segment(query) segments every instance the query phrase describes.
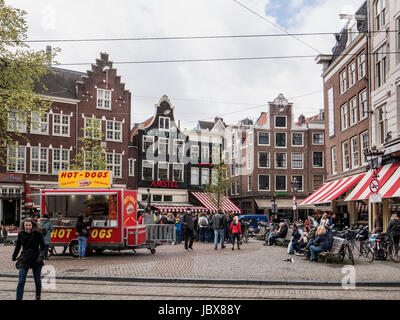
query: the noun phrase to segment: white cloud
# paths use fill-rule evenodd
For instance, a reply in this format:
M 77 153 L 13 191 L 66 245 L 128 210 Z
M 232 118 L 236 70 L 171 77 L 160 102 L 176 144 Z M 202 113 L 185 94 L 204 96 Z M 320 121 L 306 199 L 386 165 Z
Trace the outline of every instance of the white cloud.
M 316 65 L 313 58 L 246 61 L 116 65 L 123 82 L 132 93 L 133 122 L 140 122 L 151 116 L 160 97 L 165 94 L 169 96 L 176 108 L 176 119 L 182 121 L 186 127 L 193 127 L 196 120 L 227 114 L 247 107 L 272 101 L 280 92 L 289 98 L 322 89 L 321 66 Z M 142 0 L 96 1 L 92 0 L 76 1 L 11 0 L 6 3 L 28 11 L 29 39 L 71 38 L 176 36 L 225 35 L 283 33 L 231 0 Z M 57 60 L 64 63 L 73 62 L 94 62 L 101 52 L 108 52 L 112 61 L 125 61 L 235 57 L 313 55 L 317 53 L 291 37 L 273 38 L 196 40 L 97 42 L 81 43 L 58 43 L 62 50 Z M 351 9 L 353 13 L 361 4 L 362 0 L 320 0 L 317 5 L 310 7 L 305 0 L 302 6 L 296 8 L 290 32 L 340 32 L 340 22 L 338 14 Z M 323 107 L 322 93 L 293 100 L 295 113 L 313 114 Z M 300 37 L 321 52 L 329 53 L 334 44 L 333 36 Z M 240 0 L 243 4 L 263 15 L 269 0 Z M 43 19 L 50 19 L 42 12 L 47 5 L 55 9 L 55 28 L 43 29 Z M 228 123 L 248 116 L 256 118 L 264 108 L 224 116 Z M 229 104 L 177 100 L 173 98 L 232 102 Z M 47 43 L 31 45 L 35 49 L 44 49 Z M 87 71 L 88 67 L 67 67 L 76 70 Z M 277 24 L 277 17 L 267 16 L 269 20 Z M 292 0 L 291 5 L 298 4 L 296 0 Z

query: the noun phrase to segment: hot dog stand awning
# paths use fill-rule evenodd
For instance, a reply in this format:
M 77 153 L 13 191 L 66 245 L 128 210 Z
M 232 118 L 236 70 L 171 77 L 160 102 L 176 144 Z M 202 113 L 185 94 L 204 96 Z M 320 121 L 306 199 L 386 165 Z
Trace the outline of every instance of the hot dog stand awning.
M 324 184 L 317 190 L 312 194 L 306 198 L 306 199 L 299 203 L 299 206 L 303 206 L 313 204 L 329 203 L 337 198 L 357 184 L 364 176 L 366 174 L 364 173 L 359 174 L 344 178 L 335 180 Z
M 152 204 L 152 206 L 159 210 L 161 212 L 184 212 L 189 208 L 194 212 L 208 212 L 208 209 L 204 207 L 198 206 L 194 206 L 190 204 L 186 204 L 184 203 L 180 204 L 176 203 L 173 205 L 167 205 L 169 206 L 162 204 Z
M 396 183 L 399 185 L 398 181 L 400 176 L 400 171 L 399 167 L 400 165 L 400 161 L 395 163 L 385 165 L 379 169 L 378 176 L 379 185 L 381 189 L 378 193 L 382 195 L 387 194 L 389 196 L 395 193 Z M 364 200 L 369 199 L 369 197 L 372 193 L 370 189 L 370 183 L 374 176 L 372 171 L 368 171 L 362 179 L 354 189 L 348 196 L 344 201 L 351 201 Z
M 215 194 L 202 192 L 191 192 L 194 197 L 205 207 L 212 213 L 216 213 L 218 212 L 217 201 L 217 197 Z M 235 214 L 241 214 L 241 210 L 228 198 L 224 195 L 221 195 L 221 209 L 225 211 L 226 212 L 232 212 Z

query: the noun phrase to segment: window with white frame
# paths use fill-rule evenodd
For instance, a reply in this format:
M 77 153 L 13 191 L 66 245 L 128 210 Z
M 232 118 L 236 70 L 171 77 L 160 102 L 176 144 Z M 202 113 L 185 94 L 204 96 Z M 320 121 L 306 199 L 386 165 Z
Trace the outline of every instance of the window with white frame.
M 346 130 L 348 127 L 348 111 L 347 104 L 343 104 L 345 105 L 341 106 L 341 127 L 342 131 Z
M 367 163 L 367 159 L 365 155 L 365 152 L 367 152 L 369 148 L 368 131 L 365 131 L 360 134 L 361 150 L 361 164 L 364 165 Z
M 357 59 L 358 65 L 358 78 L 359 80 L 363 78 L 366 74 L 366 58 L 365 51 L 362 52 L 362 53 L 358 55 Z
M 235 184 L 235 191 L 236 195 L 239 195 L 239 181 L 236 181 Z
M 352 126 L 356 124 L 358 120 L 358 110 L 357 99 L 358 98 L 354 97 L 350 100 L 349 105 L 350 103 L 350 126 Z
M 165 155 L 169 154 L 169 140 L 170 139 L 166 138 L 159 137 L 158 140 L 158 150 L 159 154 L 161 154 Z
M 36 134 L 49 134 L 49 114 L 47 113 L 40 114 L 33 112 L 31 114 L 31 133 Z
M 283 175 L 276 175 L 275 178 L 275 191 L 286 191 L 287 189 L 286 183 L 287 181 L 287 176 Z
M 135 176 L 135 163 L 136 159 L 130 158 L 128 159 L 129 169 L 129 176 Z
M 292 181 L 296 180 L 297 182 L 297 191 L 301 191 L 300 192 L 304 191 L 303 176 L 301 175 L 293 175 L 292 177 Z
M 286 148 L 286 133 L 275 133 L 275 147 L 278 148 Z
M 248 131 L 248 136 L 247 134 L 248 140 L 248 142 L 251 146 L 253 143 L 253 131 Z
M 304 143 L 303 140 L 304 140 L 303 135 L 304 137 L 303 133 L 292 133 L 292 146 L 295 146 L 302 147 Z
M 270 145 L 269 132 L 258 132 L 258 145 L 265 145 L 269 146 Z
M 248 176 L 248 192 L 252 191 L 252 176 Z
M 154 161 L 148 160 L 143 160 L 142 163 L 142 180 L 146 181 L 150 181 L 154 179 Z
M 69 115 L 59 114 L 53 114 L 53 135 L 56 136 L 69 136 L 70 134 L 70 117 Z M 86 124 L 86 117 L 85 119 L 85 126 Z
M 184 141 L 179 139 L 175 139 L 174 142 L 173 154 L 176 155 L 178 155 L 178 158 L 183 156 L 184 152 Z
M 10 131 L 24 133 L 26 132 L 26 124 L 25 117 L 22 115 L 16 112 L 8 112 L 8 131 Z
M 154 136 L 150 136 L 144 135 L 143 138 L 143 146 L 142 151 L 144 152 L 146 152 L 151 151 L 149 152 L 154 153 Z
M 347 141 L 342 143 L 342 157 L 343 167 L 343 171 L 346 171 L 350 169 L 350 160 L 349 149 L 348 142 Z
M 337 172 L 337 155 L 336 146 L 335 146 L 331 148 L 332 162 L 332 174 L 336 174 Z
M 158 164 L 158 180 L 169 180 L 169 163 L 167 162 L 163 162 L 159 161 Z
M 113 120 L 107 120 L 106 123 L 106 140 L 109 141 L 117 141 L 121 142 L 122 140 L 122 122 Z
M 318 152 L 313 152 L 313 168 L 323 168 L 323 152 L 322 152 L 316 151 Z
M 287 168 L 287 164 L 286 153 L 275 153 L 275 168 L 278 169 L 285 169 Z
M 191 159 L 198 161 L 199 157 L 199 146 L 197 145 L 191 145 L 190 153 L 191 155 Z
M 212 163 L 215 164 L 219 164 L 220 162 L 220 148 L 215 146 L 213 147 L 212 148 Z
M 191 171 L 191 185 L 199 185 L 199 168 L 193 168 L 192 166 Z
M 166 117 L 161 117 L 160 115 L 159 120 L 159 129 L 162 130 L 169 130 L 170 128 L 170 118 Z
M 303 169 L 303 153 L 292 152 L 294 153 L 290 154 L 292 155 L 292 169 Z
M 201 184 L 204 185 L 208 185 L 209 183 L 209 169 L 207 168 L 202 168 L 201 171 Z
M 85 138 L 96 140 L 100 140 L 101 138 L 101 120 L 96 118 L 97 117 L 93 117 L 91 118 L 85 118 L 84 121 L 84 127 L 85 125 L 84 134 Z
M 64 171 L 69 170 L 70 154 L 70 150 L 68 149 L 64 149 L 58 148 L 52 150 L 52 162 L 53 166 L 52 173 L 56 174 L 60 171 Z
M 387 67 L 386 58 L 387 54 L 386 49 L 386 44 L 384 44 L 376 51 L 375 56 L 375 84 L 376 88 L 378 88 L 383 84 L 386 82 Z
M 18 172 L 25 173 L 26 171 L 26 147 L 24 146 L 8 146 L 7 151 L 7 171 L 14 172 Z
M 252 166 L 251 155 L 252 154 L 248 151 L 246 154 L 247 169 L 250 170 Z
M 315 145 L 323 145 L 324 143 L 324 134 L 322 133 L 313 133 L 312 136 L 312 140 L 313 140 L 312 144 Z
M 275 116 L 275 127 L 278 128 L 286 128 L 287 124 L 286 123 L 286 116 Z
M 112 172 L 113 176 L 116 177 L 122 177 L 122 156 L 121 154 L 111 153 L 106 153 L 106 169 Z
M 31 147 L 31 160 L 30 173 L 41 174 L 47 174 L 48 172 L 48 161 L 49 163 L 48 154 L 48 150 L 50 149 L 43 147 Z
M 377 139 L 379 144 L 381 145 L 385 143 L 385 140 L 387 132 L 387 121 L 386 116 L 385 105 L 376 109 L 377 133 Z
M 173 166 L 173 181 L 182 182 L 184 181 L 184 164 L 182 163 L 174 163 Z
M 268 152 L 258 152 L 258 168 L 270 168 L 270 153 Z
M 351 138 L 350 142 L 351 144 L 351 157 L 352 167 L 353 169 L 358 167 L 359 165 L 359 151 L 358 140 L 358 136 L 354 136 L 356 137 Z
M 340 88 L 340 94 L 343 94 L 347 89 L 347 74 L 346 69 L 339 74 Z
M 368 116 L 368 110 L 367 97 L 367 93 L 366 89 L 360 93 L 359 94 L 360 112 L 360 120 L 366 119 Z
M 349 87 L 352 87 L 356 82 L 356 62 L 354 61 L 349 65 L 348 69 L 349 77 Z
M 385 5 L 386 0 L 376 0 L 374 4 L 375 23 L 376 31 L 378 31 L 384 26 L 386 22 L 385 15 L 386 7 L 385 9 L 386 3 Z
M 97 107 L 98 109 L 102 109 L 111 110 L 111 99 L 112 95 L 111 90 L 99 89 L 98 87 L 97 92 Z
M 201 161 L 204 163 L 209 163 L 209 146 L 202 146 L 201 149 Z
M 215 169 L 211 169 L 211 185 L 216 186 L 218 183 L 217 170 Z
M 265 175 L 262 174 L 258 175 L 258 191 L 269 191 L 270 189 L 270 177 L 269 175 Z

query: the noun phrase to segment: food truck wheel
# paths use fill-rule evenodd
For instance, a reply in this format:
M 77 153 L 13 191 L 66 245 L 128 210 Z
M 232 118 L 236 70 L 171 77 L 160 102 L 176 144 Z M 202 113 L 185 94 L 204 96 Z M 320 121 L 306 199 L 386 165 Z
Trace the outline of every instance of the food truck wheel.
M 69 251 L 72 256 L 77 257 L 79 256 L 79 243 L 76 241 L 72 241 L 69 246 Z
M 151 254 L 153 254 L 157 251 L 153 248 L 151 249 L 150 250 Z

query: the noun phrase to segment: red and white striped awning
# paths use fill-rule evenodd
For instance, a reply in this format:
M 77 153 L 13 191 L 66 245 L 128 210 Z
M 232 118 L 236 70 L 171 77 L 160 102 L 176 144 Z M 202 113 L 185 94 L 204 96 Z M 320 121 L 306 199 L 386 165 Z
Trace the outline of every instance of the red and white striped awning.
M 160 212 L 185 212 L 187 208 L 189 208 L 194 212 L 208 212 L 208 209 L 204 207 L 194 206 L 159 206 L 157 205 L 153 207 L 157 208 Z
M 335 199 L 350 189 L 362 179 L 365 174 L 361 173 L 356 175 L 336 180 L 326 183 L 300 203 L 299 202 L 299 206 L 313 204 L 328 203 Z
M 217 202 L 217 198 L 215 194 L 210 193 L 196 192 L 192 192 L 193 196 L 197 198 L 201 203 L 203 205 L 212 213 L 217 213 L 218 211 Z M 221 209 L 225 211 L 226 212 L 232 212 L 235 214 L 241 214 L 241 210 L 228 198 L 222 194 L 221 199 Z
M 387 179 L 386 183 L 382 185 L 380 185 L 380 189 L 378 192 L 382 197 L 383 198 L 389 198 L 400 197 L 400 164 L 398 161 L 397 163 L 390 165 L 392 166 L 396 166 L 396 169 L 392 174 L 389 179 Z
M 369 186 L 371 181 L 374 177 L 373 173 L 372 171 L 368 171 L 363 178 L 345 200 L 346 201 L 352 201 L 369 199 L 369 197 L 372 193 Z M 389 164 L 385 165 L 379 169 L 378 175 L 379 185 L 382 190 L 382 186 L 386 186 L 389 181 L 388 181 L 391 177 L 397 170 L 399 168 L 400 162 Z M 382 195 L 381 191 L 378 192 Z

